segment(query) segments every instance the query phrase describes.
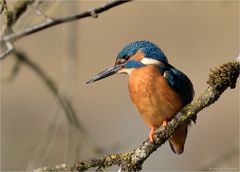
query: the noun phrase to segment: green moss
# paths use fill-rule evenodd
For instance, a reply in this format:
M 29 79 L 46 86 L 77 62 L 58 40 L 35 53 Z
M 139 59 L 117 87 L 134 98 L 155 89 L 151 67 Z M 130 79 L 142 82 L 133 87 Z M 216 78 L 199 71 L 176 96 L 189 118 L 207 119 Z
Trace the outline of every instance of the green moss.
M 231 87 L 229 88 L 235 88 L 237 77 L 238 79 L 239 73 L 240 63 L 237 61 L 233 61 L 235 62 L 229 62 L 224 64 L 219 67 L 214 69 L 215 70 L 211 70 L 211 72 L 209 75 L 209 80 L 206 82 L 211 86 L 219 89 L 223 89 L 229 86 Z

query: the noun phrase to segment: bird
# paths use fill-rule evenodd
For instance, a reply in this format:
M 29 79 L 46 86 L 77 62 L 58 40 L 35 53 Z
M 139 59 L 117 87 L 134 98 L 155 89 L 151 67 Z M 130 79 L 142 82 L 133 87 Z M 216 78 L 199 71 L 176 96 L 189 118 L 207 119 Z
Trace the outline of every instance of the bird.
M 130 97 L 135 107 L 142 117 L 144 121 L 150 130 L 148 138 L 150 142 L 154 144 L 154 131 L 161 126 L 166 127 L 169 121 L 186 105 L 191 102 L 194 96 L 194 92 L 193 85 L 189 78 L 182 72 L 170 64 L 167 58 L 160 48 L 155 44 L 146 40 L 132 42 L 127 45 L 119 52 L 113 65 L 92 77 L 87 83 L 88 84 L 97 81 L 115 74 L 120 74 L 124 73 L 129 75 L 128 81 L 128 85 Z M 196 122 L 196 117 L 193 117 L 176 130 L 169 139 L 169 143 L 171 148 L 174 153 L 179 154 L 183 153 L 185 141 L 187 136 L 188 127 L 191 123 L 191 121 Z

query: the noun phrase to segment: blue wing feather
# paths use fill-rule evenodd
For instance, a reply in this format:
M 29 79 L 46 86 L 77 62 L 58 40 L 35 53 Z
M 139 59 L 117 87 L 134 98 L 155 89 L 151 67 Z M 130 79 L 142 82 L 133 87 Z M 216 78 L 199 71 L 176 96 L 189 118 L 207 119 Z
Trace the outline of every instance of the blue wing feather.
M 191 102 L 193 98 L 194 94 L 194 91 L 193 86 L 189 78 L 183 73 L 177 69 L 172 66 L 168 64 L 161 64 L 159 68 L 161 73 L 163 74 L 166 79 L 173 90 L 179 94 L 182 100 L 184 105 L 185 105 Z
M 194 96 L 194 91 L 193 86 L 190 80 L 184 73 L 170 65 L 171 64 L 161 64 L 159 68 L 160 71 L 166 79 L 173 90 L 180 95 L 181 98 L 184 106 L 191 102 Z M 192 117 L 194 118 L 190 118 L 195 122 L 196 120 L 196 116 Z

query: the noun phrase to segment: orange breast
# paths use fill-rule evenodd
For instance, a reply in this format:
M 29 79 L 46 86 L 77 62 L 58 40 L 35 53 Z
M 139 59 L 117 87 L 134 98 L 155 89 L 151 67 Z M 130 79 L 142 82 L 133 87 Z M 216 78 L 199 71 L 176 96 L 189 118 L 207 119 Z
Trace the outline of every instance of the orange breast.
M 182 107 L 181 99 L 178 94 L 173 91 L 169 85 L 166 80 L 160 73 L 156 66 L 152 65 L 148 65 L 148 66 L 140 68 L 133 70 L 129 78 L 129 88 L 130 96 L 136 108 L 142 116 L 145 122 L 150 128 L 155 127 L 153 128 L 158 128 L 163 122 L 165 120 L 172 118 Z

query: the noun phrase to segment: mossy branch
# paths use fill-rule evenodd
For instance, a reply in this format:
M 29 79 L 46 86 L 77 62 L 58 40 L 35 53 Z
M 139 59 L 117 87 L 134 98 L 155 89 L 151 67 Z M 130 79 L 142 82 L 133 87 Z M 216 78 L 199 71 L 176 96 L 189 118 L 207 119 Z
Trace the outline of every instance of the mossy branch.
M 155 144 L 150 143 L 148 140 L 144 141 L 139 147 L 129 152 L 107 155 L 101 157 L 88 160 L 79 161 L 72 165 L 64 164 L 58 165 L 53 168 L 47 167 L 37 169 L 34 171 L 82 171 L 97 167 L 97 171 L 101 171 L 103 169 L 114 165 L 121 166 L 122 170 L 131 171 L 138 171 L 142 169 L 142 165 L 147 158 L 163 144 L 164 144 L 173 133 L 178 128 L 185 122 L 195 115 L 200 111 L 205 108 L 217 101 L 221 94 L 229 87 L 233 89 L 236 85 L 237 79 L 239 76 L 239 71 L 240 65 L 239 60 L 237 61 L 229 62 L 222 65 L 217 68 L 213 69 L 209 75 L 209 78 L 207 82 L 208 86 L 206 90 L 198 97 L 194 99 L 191 103 L 186 106 L 168 123 L 167 127 L 161 127 L 156 131 L 155 136 Z

